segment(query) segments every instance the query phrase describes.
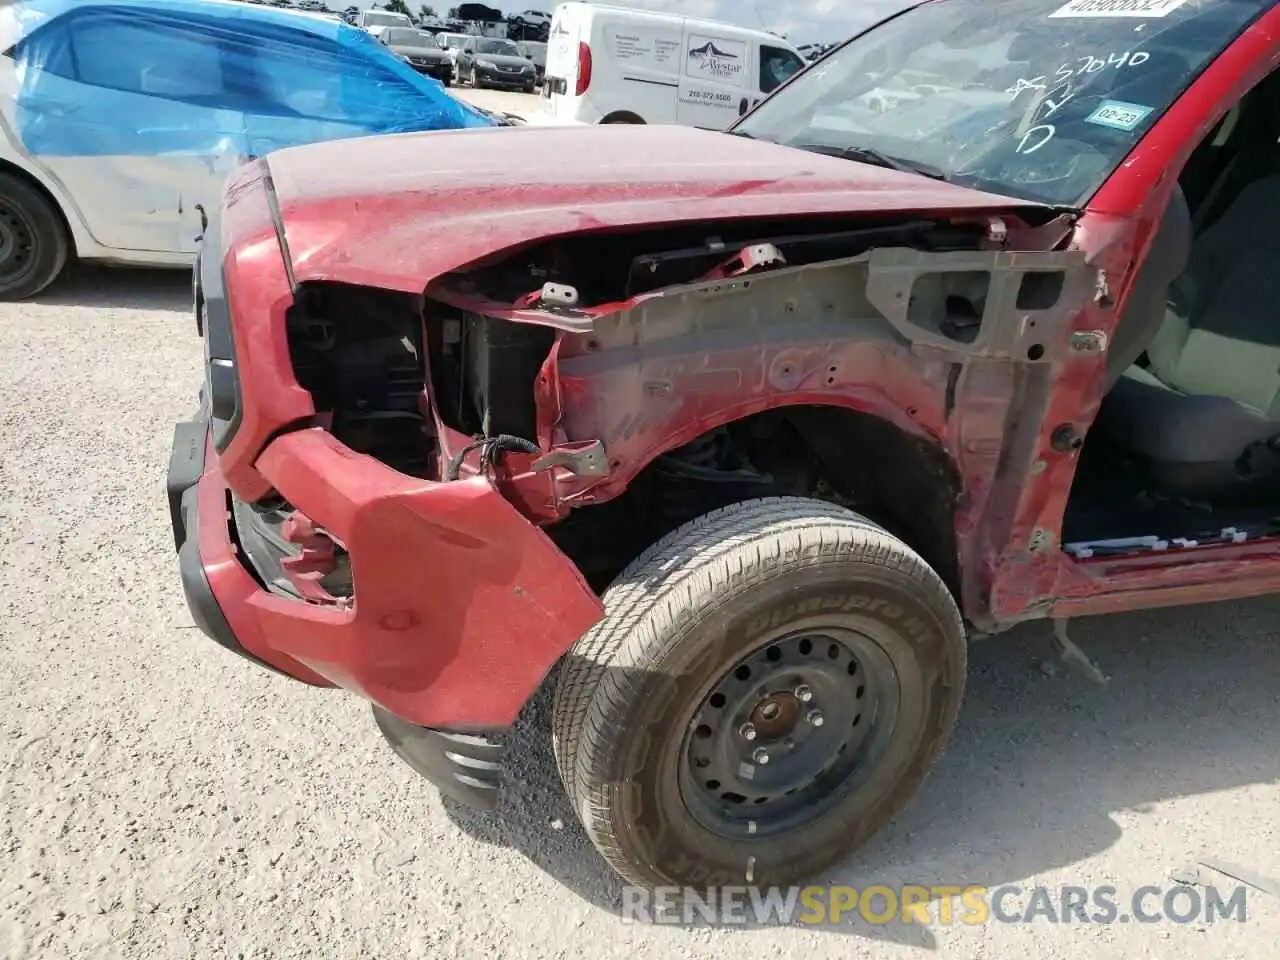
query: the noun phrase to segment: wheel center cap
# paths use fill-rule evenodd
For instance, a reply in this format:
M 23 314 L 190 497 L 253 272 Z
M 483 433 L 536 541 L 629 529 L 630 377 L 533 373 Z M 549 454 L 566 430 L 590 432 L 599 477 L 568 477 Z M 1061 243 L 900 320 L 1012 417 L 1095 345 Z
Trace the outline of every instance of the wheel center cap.
M 752 712 L 750 721 L 756 730 L 759 737 L 764 740 L 775 740 L 784 738 L 792 733 L 799 722 L 801 711 L 801 703 L 792 693 L 777 693 L 765 697 L 759 701 Z

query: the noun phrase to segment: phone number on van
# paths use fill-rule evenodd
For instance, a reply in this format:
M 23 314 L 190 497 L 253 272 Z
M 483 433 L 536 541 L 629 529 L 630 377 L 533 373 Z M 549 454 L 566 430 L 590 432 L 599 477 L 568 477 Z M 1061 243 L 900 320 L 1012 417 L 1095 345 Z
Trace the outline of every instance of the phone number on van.
M 697 90 L 692 90 L 686 92 L 682 99 L 686 102 L 706 102 L 731 103 L 733 99 L 733 95 L 728 93 L 713 91 Z

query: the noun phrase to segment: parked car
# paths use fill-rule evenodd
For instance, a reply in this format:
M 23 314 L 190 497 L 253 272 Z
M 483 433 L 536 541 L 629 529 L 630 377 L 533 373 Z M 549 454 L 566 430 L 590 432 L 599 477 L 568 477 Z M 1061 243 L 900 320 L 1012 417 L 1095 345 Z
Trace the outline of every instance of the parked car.
M 528 39 L 544 43 L 549 35 L 552 16 L 542 11 L 526 10 L 508 17 L 507 21 L 512 39 Z
M 358 26 L 367 31 L 376 27 L 386 28 L 391 27 L 413 27 L 413 21 L 408 15 L 386 10 L 367 9 L 360 12 L 357 23 Z
M 545 73 L 547 47 L 546 43 L 535 41 L 517 41 L 516 45 L 519 52 L 534 64 L 537 83 L 541 84 Z
M 522 24 L 541 25 L 549 28 L 552 19 L 551 14 L 545 11 L 530 10 L 526 10 L 510 16 L 509 20 L 515 23 Z
M 536 86 L 536 70 L 533 63 L 523 55 L 511 40 L 480 37 L 469 37 L 459 48 L 455 56 L 455 73 L 460 82 L 464 81 L 477 88 L 490 87 L 518 89 L 531 94 Z
M 379 41 L 405 60 L 418 72 L 435 78 L 447 86 L 453 82 L 453 62 L 447 52 L 441 49 L 434 35 L 417 28 L 388 27 L 378 37 Z
M 816 875 L 879 832 L 916 793 L 950 736 L 965 688 L 968 639 L 1051 619 L 1058 648 L 1090 678 L 1106 679 L 1067 634 L 1074 617 L 1275 593 L 1280 587 L 1280 476 L 1273 213 L 1280 201 L 1280 9 L 1270 0 L 1003 0 L 931 0 L 885 20 L 794 77 L 723 133 L 678 126 L 571 126 L 388 138 L 281 151 L 241 170 L 201 254 L 196 300 L 208 354 L 204 412 L 175 431 L 168 492 L 183 585 L 197 625 L 226 648 L 309 684 L 343 687 L 373 702 L 377 723 L 398 755 L 455 799 L 491 807 L 501 784 L 502 735 L 546 680 L 554 684 L 551 738 L 570 804 L 607 861 L 632 883 L 680 886 L 787 884 Z M 886 112 L 842 112 L 860 93 L 903 75 L 938 92 Z M 974 67 L 954 54 L 986 44 L 1002 56 Z
M 456 67 L 457 53 L 472 35 L 458 32 L 445 32 L 436 33 L 436 40 L 441 49 L 445 51 L 454 67 L 454 81 L 458 79 Z
M 788 42 L 772 34 L 726 23 L 595 3 L 571 2 L 556 7 L 547 58 L 547 80 L 542 86 L 549 117 L 574 123 L 675 123 L 723 129 L 754 103 L 804 67 L 805 61 Z
M 0 35 L 9 54 L 0 64 L 0 299 L 22 299 L 48 286 L 70 258 L 107 263 L 190 267 L 205 212 L 216 210 L 226 176 L 246 158 L 313 141 L 390 132 L 491 125 L 491 119 L 452 99 L 365 33 L 317 14 L 215 0 L 66 0 L 62 2 L 24 2 L 0 8 Z

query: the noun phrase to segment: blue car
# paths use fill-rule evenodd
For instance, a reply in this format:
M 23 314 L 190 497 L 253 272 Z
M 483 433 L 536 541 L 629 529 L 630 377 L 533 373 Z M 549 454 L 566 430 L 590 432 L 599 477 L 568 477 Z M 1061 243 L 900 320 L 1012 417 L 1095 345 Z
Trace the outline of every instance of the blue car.
M 498 120 L 450 97 L 439 82 L 422 75 L 367 34 L 339 20 L 316 14 L 220 0 L 31 0 L 0 8 L 0 219 L 0 300 L 30 297 L 52 281 L 70 258 L 152 266 L 189 266 L 201 232 L 202 211 L 216 209 L 228 174 L 245 160 L 286 147 L 327 140 L 389 133 L 491 126 Z

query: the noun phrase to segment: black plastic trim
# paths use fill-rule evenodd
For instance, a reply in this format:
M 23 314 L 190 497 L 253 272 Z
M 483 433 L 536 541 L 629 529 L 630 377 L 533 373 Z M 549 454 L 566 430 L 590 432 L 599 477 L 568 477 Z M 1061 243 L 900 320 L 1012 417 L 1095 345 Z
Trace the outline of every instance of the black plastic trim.
M 206 393 L 215 448 L 220 452 L 224 452 L 233 439 L 241 423 L 243 406 L 230 311 L 226 296 L 218 228 L 215 220 L 205 232 L 195 266 L 196 276 L 195 302 L 198 313 L 197 325 L 204 333 L 206 367 Z
M 673 88 L 678 89 L 680 83 L 676 82 L 664 81 L 628 76 L 622 76 L 624 81 L 668 88 Z
M 181 422 L 175 426 L 166 482 L 172 529 L 175 541 L 175 550 L 180 551 L 186 538 L 186 526 L 183 511 L 183 498 L 185 493 L 196 486 L 203 471 L 205 448 L 208 432 L 208 424 L 202 421 Z
M 497 806 L 502 780 L 502 757 L 504 746 L 500 738 L 502 731 L 487 733 L 466 733 L 417 726 L 375 705 L 373 709 L 375 720 L 381 732 L 395 753 L 416 772 L 437 787 L 441 793 L 469 806 L 490 810 Z
M 198 483 L 203 470 L 204 443 L 209 429 L 207 421 L 201 420 L 178 423 L 175 427 L 167 484 L 174 538 L 178 552 L 180 572 L 184 595 L 194 623 L 199 630 L 219 645 L 240 657 L 281 676 L 289 675 L 245 651 L 238 642 L 210 587 L 198 549 L 198 538 L 192 534 L 198 529 L 197 513 Z M 193 460 L 192 451 L 199 449 L 199 461 Z
M 269 209 L 272 215 L 273 225 L 290 290 L 297 297 L 299 290 L 298 284 L 293 267 L 293 261 L 278 197 L 269 167 L 264 163 L 263 184 Z

